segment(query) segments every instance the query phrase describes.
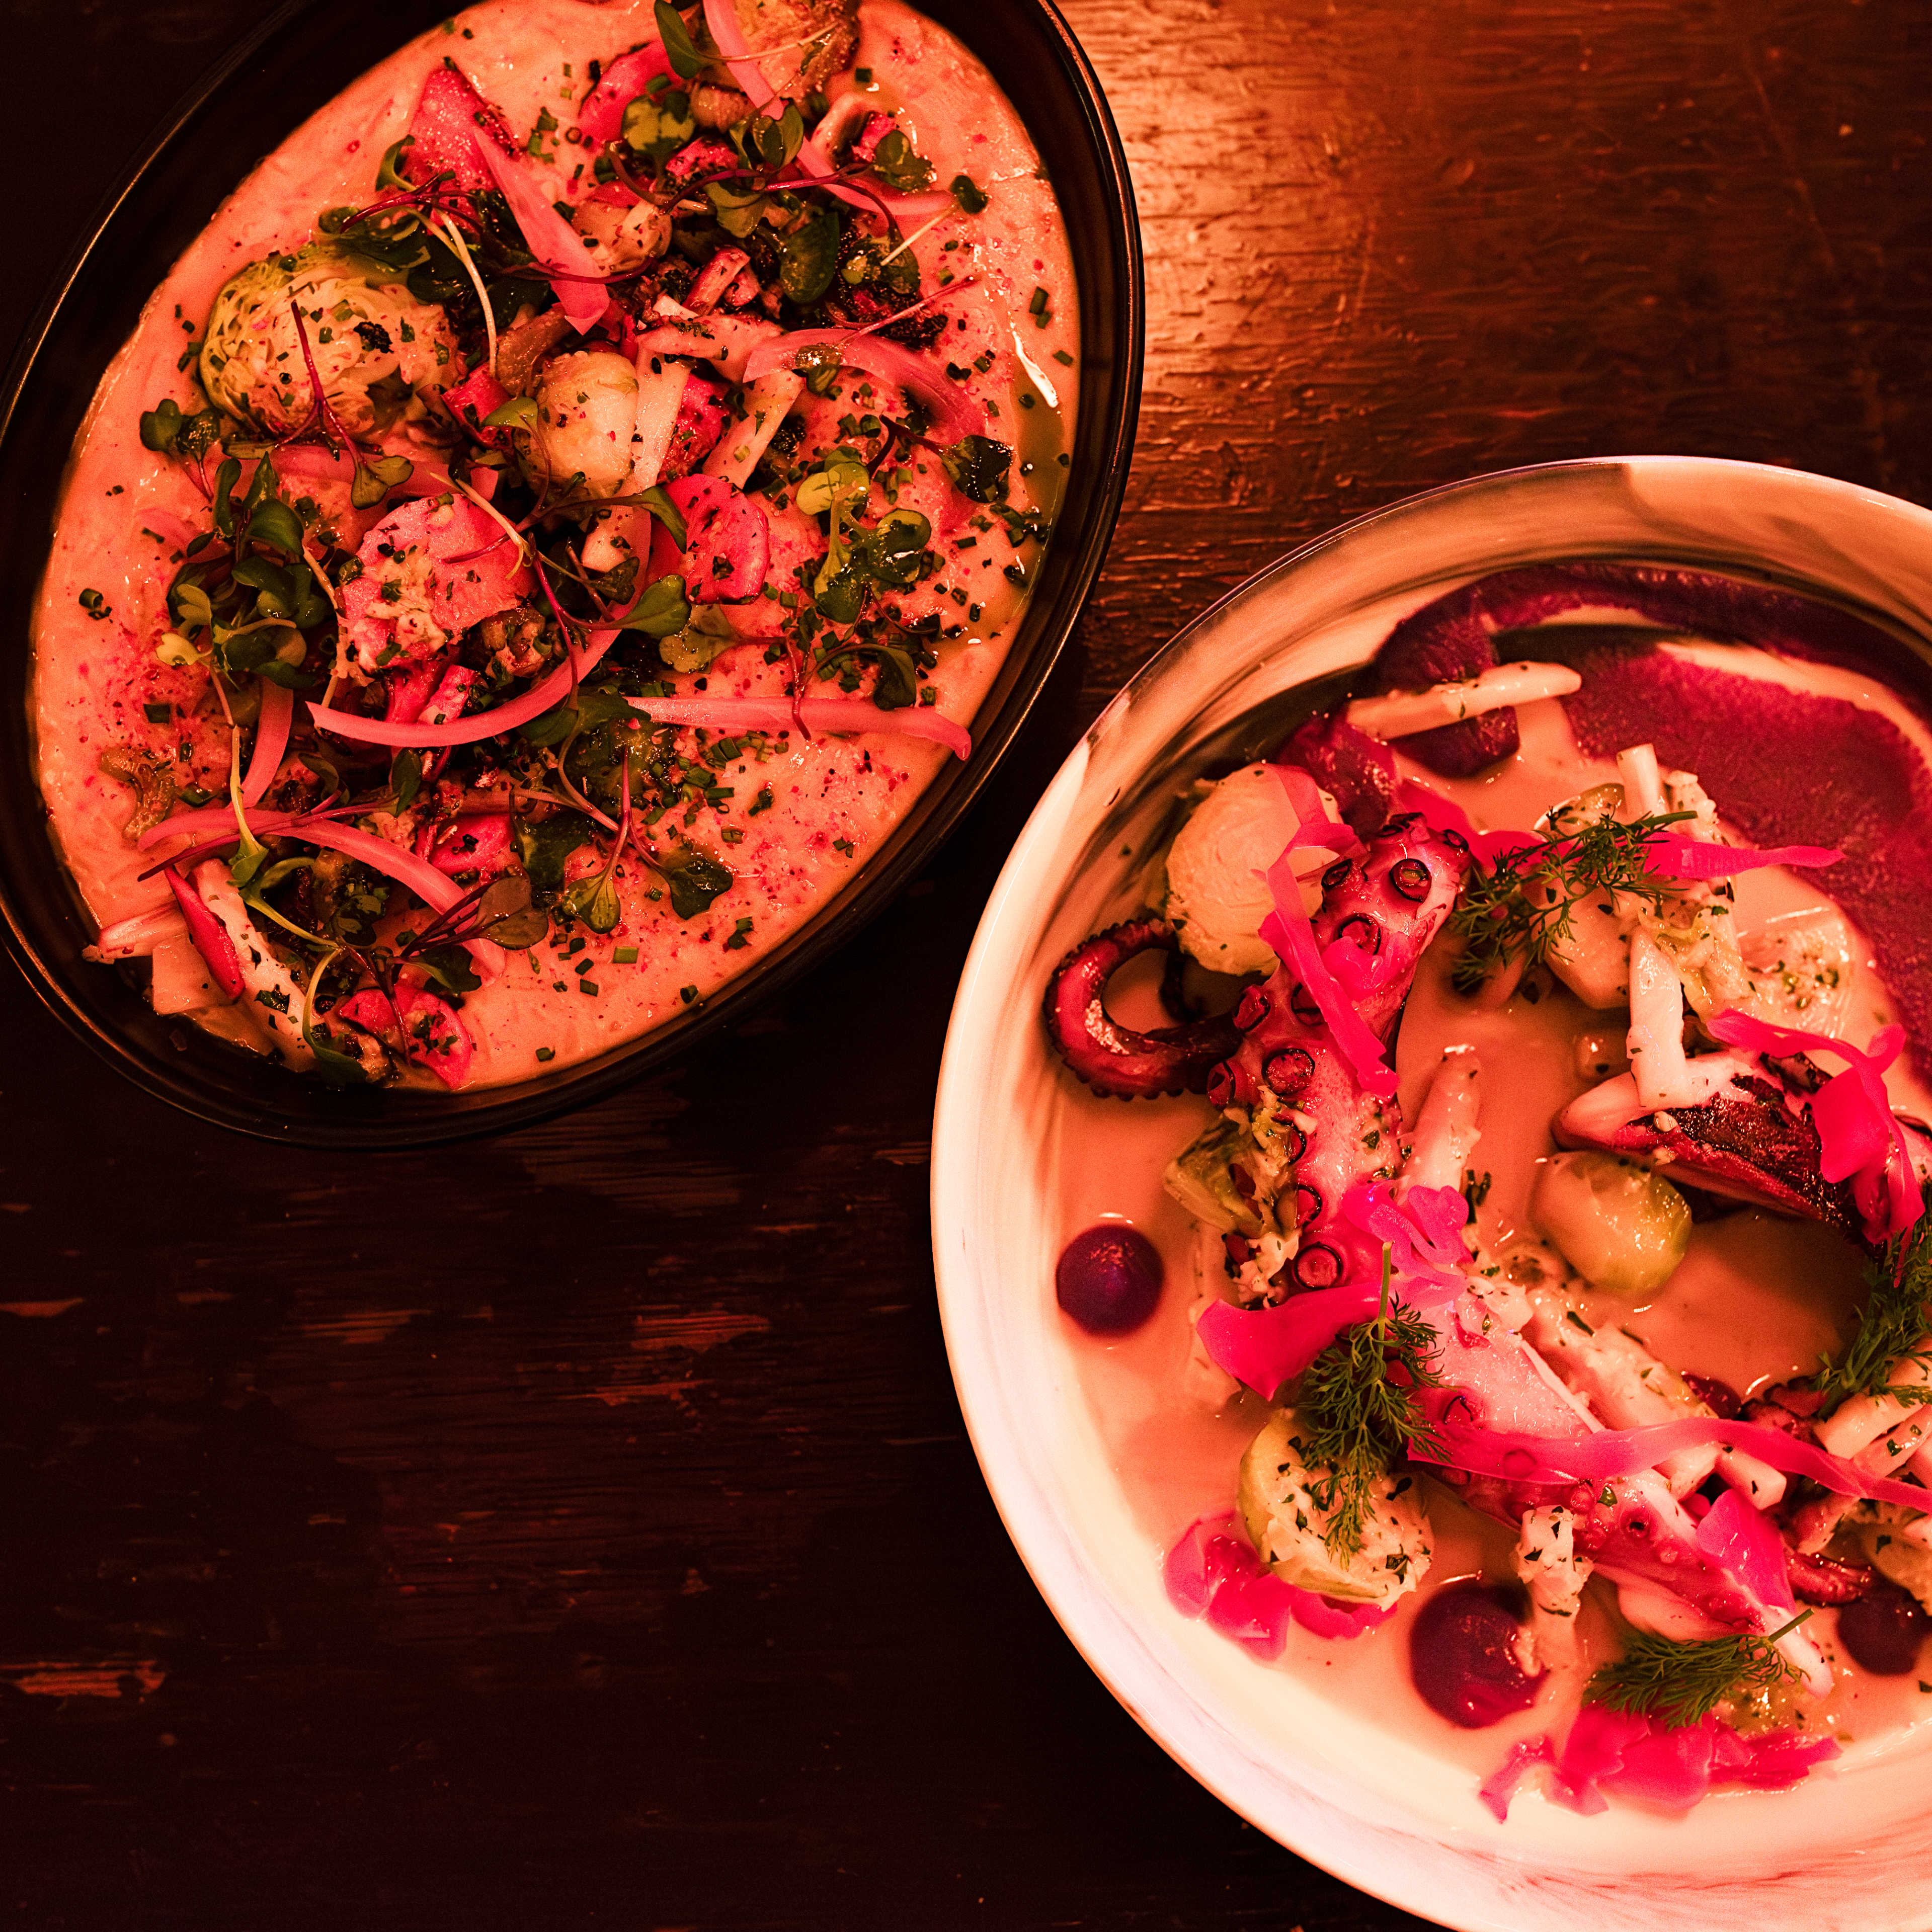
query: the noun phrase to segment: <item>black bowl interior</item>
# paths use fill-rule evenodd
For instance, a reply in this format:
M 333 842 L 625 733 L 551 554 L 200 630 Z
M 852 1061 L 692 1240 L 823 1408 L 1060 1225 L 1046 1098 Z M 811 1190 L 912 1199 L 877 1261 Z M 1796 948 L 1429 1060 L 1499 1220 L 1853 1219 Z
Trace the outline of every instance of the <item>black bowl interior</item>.
M 506 1129 L 587 1100 L 676 1055 L 839 944 L 913 878 L 964 811 L 1013 737 L 1058 655 L 1101 562 L 1118 511 L 1138 411 L 1143 333 L 1142 264 L 1132 187 L 1118 135 L 1095 76 L 1069 28 L 1046 0 L 928 0 L 925 10 L 974 49 L 1012 99 L 1036 144 L 1063 209 L 1078 283 L 1082 360 L 1072 461 L 1059 523 L 1013 649 L 974 724 L 973 758 L 949 764 L 859 877 L 832 905 L 706 1004 L 642 1039 L 546 1079 L 467 1094 L 329 1088 L 228 1048 L 184 1022 L 155 1016 L 129 973 L 91 964 L 81 956 L 94 932 L 46 837 L 32 742 L 30 619 L 52 534 L 45 482 L 49 453 L 69 448 L 104 368 L 135 325 L 141 304 L 228 192 L 290 130 L 392 49 L 446 16 L 446 0 L 343 7 L 340 0 L 293 0 L 227 58 L 170 117 L 29 331 L 8 379 L 0 436 L 0 896 L 10 948 L 51 1009 L 124 1075 L 153 1094 L 207 1120 L 264 1137 L 309 1145 L 401 1146 Z

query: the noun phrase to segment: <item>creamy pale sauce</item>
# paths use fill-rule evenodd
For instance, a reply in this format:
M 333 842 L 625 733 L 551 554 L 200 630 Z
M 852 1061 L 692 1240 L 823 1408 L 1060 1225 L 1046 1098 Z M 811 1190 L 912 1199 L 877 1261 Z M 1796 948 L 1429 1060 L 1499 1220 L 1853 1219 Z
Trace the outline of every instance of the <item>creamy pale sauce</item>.
M 1204 1099 L 1120 1103 L 1081 1090 L 1057 1110 L 1062 1240 L 1106 1217 L 1130 1220 L 1160 1249 L 1168 1285 L 1154 1318 L 1136 1334 L 1108 1340 L 1069 1333 L 1084 1402 L 1155 1562 L 1194 1522 L 1233 1508 L 1241 1454 L 1269 1413 L 1266 1404 L 1202 1359 L 1190 1318 L 1223 1280 L 1219 1237 L 1199 1227 L 1160 1186 L 1166 1164 L 1214 1118 Z M 1859 1255 L 1830 1230 L 1748 1208 L 1693 1226 L 1686 1258 L 1652 1299 L 1638 1304 L 1602 1294 L 1582 1298 L 1589 1320 L 1624 1326 L 1671 1366 L 1719 1377 L 1742 1395 L 1810 1369 L 1846 1340 L 1863 1294 Z M 1528 1212 L 1538 1165 L 1556 1151 L 1549 1124 L 1561 1108 L 1603 1078 L 1585 1073 L 1580 1046 L 1606 1036 L 1620 1048 L 1626 1015 L 1589 1010 L 1567 990 L 1485 1009 L 1450 991 L 1450 948 L 1440 940 L 1425 956 L 1402 1021 L 1396 1059 L 1406 1120 L 1411 1122 L 1445 1048 L 1473 1046 L 1484 1062 L 1481 1133 L 1469 1164 L 1494 1178 L 1477 1221 L 1488 1246 L 1538 1234 Z M 1376 1630 L 1351 1640 L 1324 1640 L 1293 1626 L 1278 1667 L 1293 1671 L 1359 1721 L 1427 1746 L 1479 1780 L 1497 1768 L 1509 1744 L 1566 1725 L 1588 1672 L 1618 1654 L 1608 1583 L 1594 1580 L 1586 1592 L 1579 1663 L 1547 1682 L 1531 1708 L 1480 1730 L 1460 1730 L 1431 1710 L 1415 1690 L 1408 1666 L 1408 1630 L 1423 1601 L 1442 1586 L 1467 1577 L 1510 1578 L 1515 1532 L 1468 1509 L 1442 1484 L 1425 1479 L 1436 1551 L 1426 1581 Z M 1515 759 L 1473 781 L 1453 782 L 1403 760 L 1404 773 L 1456 798 L 1481 830 L 1529 826 L 1548 808 L 1617 776 L 1614 764 L 1581 755 L 1558 702 L 1521 707 L 1522 749 Z M 1932 1716 L 1932 1699 L 1916 1677 L 1873 1678 L 1856 1667 L 1832 1640 L 1834 1612 L 1823 1610 L 1810 1626 L 1838 1678 L 1833 1693 L 1804 1718 L 1862 1751 L 1892 1748 Z M 1776 916 L 1823 903 L 1816 887 L 1778 868 L 1737 878 L 1738 932 L 1747 936 Z M 1837 1032 L 1861 1042 L 1892 1011 L 1878 962 L 1855 933 L 1855 974 Z M 1118 980 L 1108 1004 L 1130 1026 L 1162 1024 L 1152 976 L 1144 969 Z M 1895 1106 L 1926 1118 L 1930 1096 L 1900 1058 L 1886 1077 Z M 1723 668 L 1787 676 L 1791 668 L 1734 646 L 1724 649 Z M 1862 686 L 1870 709 L 1904 713 L 1895 698 L 1868 680 Z M 1820 670 L 1835 697 L 1851 674 Z
M 544 114 L 572 128 L 589 67 L 656 35 L 649 0 L 495 0 L 465 12 L 383 61 L 290 136 L 229 199 L 152 298 L 135 332 L 103 377 L 70 464 L 35 623 L 34 710 L 41 783 L 53 837 L 89 912 L 102 926 L 170 903 L 162 880 L 140 875 L 178 845 L 141 853 L 123 833 L 133 795 L 98 768 L 104 749 L 127 744 L 170 761 L 180 782 L 225 793 L 230 735 L 204 674 L 154 662 L 181 524 L 206 527 L 205 506 L 182 465 L 142 446 L 139 415 L 170 395 L 192 411 L 202 398 L 176 364 L 223 284 L 243 264 L 306 243 L 321 210 L 367 204 L 379 158 L 408 128 L 424 77 L 452 56 L 522 137 Z M 728 762 L 714 780 L 733 796 L 674 821 L 686 838 L 724 859 L 736 879 L 704 914 L 680 921 L 640 868 L 619 866 L 622 922 L 602 936 L 583 930 L 511 957 L 508 972 L 466 999 L 462 1016 L 477 1047 L 466 1085 L 518 1081 L 600 1054 L 700 1003 L 856 882 L 951 752 L 918 739 L 874 733 L 801 743 L 794 733 Z M 966 386 L 1014 452 L 1011 503 L 1051 516 L 1058 505 L 1074 410 L 1077 296 L 1061 218 L 1022 126 L 982 65 L 945 32 L 895 0 L 865 0 L 854 70 L 830 87 L 893 111 L 940 186 L 966 173 L 989 196 L 983 214 L 946 214 L 912 242 L 928 290 L 944 275 L 977 278 L 945 303 L 952 322 L 934 352 L 973 373 Z M 904 601 L 909 617 L 936 608 L 960 634 L 941 644 L 930 686 L 945 716 L 970 724 L 1010 648 L 1024 596 L 1004 574 L 1016 554 L 996 518 L 940 515 L 937 464 L 919 467 L 902 500 L 932 514 L 940 574 Z M 786 670 L 748 643 L 717 658 L 704 681 L 712 695 L 782 694 Z M 837 417 L 873 406 L 870 380 L 848 369 L 838 400 L 812 405 L 806 451 L 837 439 Z M 247 1004 L 227 1007 L 209 1002 L 191 1016 L 258 1052 L 272 1049 Z M 587 152 L 557 142 L 556 188 L 582 192 L 569 167 Z M 107 615 L 90 618 L 79 599 L 96 592 Z M 177 707 L 181 718 L 153 722 L 147 706 Z M 1048 294 L 1045 320 L 1030 313 L 1039 289 Z M 572 876 L 602 868 L 586 850 Z

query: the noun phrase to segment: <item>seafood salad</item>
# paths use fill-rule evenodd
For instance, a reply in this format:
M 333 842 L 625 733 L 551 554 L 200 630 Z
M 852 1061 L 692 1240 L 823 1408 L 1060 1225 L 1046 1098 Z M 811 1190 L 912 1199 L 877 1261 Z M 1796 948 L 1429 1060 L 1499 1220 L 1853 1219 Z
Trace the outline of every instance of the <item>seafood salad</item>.
M 1882 675 L 1900 647 L 1852 613 L 1739 578 L 1594 561 L 1507 571 L 1441 596 L 1396 623 L 1347 698 L 1306 721 L 1265 759 L 1196 783 L 1137 865 L 1129 915 L 1075 946 L 1052 977 L 1043 1020 L 1071 1082 L 1070 1131 L 1096 1150 L 1073 1196 L 1054 1288 L 1088 1396 L 1182 1612 L 1441 1748 L 1500 1820 L 1521 1796 L 1592 1813 L 1616 1803 L 1684 1811 L 1719 1788 L 1784 1788 L 1922 1720 L 1932 1605 L 1931 962 L 1925 894 L 1932 836 L 1932 734 L 1912 696 Z
M 1064 230 L 1025 131 L 982 68 L 955 39 L 896 0 L 495 1 L 454 16 L 375 68 L 290 136 L 228 200 L 154 296 L 98 392 L 70 472 L 35 626 L 34 725 L 51 832 L 100 930 L 95 956 L 138 978 L 155 1010 L 325 1079 L 458 1088 L 529 1079 L 592 1057 L 697 1006 L 844 890 L 948 759 L 970 756 L 970 721 L 997 676 L 1049 537 L 1069 460 L 1078 317 Z

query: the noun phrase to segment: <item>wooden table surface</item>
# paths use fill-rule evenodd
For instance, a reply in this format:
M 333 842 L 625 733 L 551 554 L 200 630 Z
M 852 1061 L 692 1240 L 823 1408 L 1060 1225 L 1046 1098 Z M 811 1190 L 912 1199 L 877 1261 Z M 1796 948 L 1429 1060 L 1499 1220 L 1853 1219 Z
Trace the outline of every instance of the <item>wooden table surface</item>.
M 198 1126 L 120 1084 L 0 969 L 0 1922 L 48 1927 L 1390 1927 L 1413 1923 L 1274 1846 L 1172 1765 L 1087 1670 L 1034 1592 L 990 1503 L 960 1423 L 934 1306 L 926 1203 L 930 1107 L 952 986 L 1001 856 L 1082 725 L 1176 627 L 1245 574 L 1346 517 L 1475 471 L 1598 452 L 1696 452 L 1802 466 L 1932 500 L 1932 124 L 1923 84 L 1932 0 L 1068 0 L 1120 119 L 1141 198 L 1151 296 L 1145 407 L 1118 537 L 1086 619 L 1014 754 L 928 875 L 841 956 L 680 1068 L 548 1126 L 453 1150 L 358 1159 L 279 1151 Z M 178 92 L 257 14 L 251 0 L 13 0 L 7 11 L 16 166 L 0 340 L 20 323 L 86 215 Z

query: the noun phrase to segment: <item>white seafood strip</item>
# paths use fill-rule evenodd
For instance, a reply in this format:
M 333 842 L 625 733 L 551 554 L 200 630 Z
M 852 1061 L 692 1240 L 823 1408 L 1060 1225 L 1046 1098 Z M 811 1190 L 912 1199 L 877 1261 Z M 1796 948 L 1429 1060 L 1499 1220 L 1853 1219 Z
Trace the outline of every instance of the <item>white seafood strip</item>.
M 1828 1453 L 1842 1458 L 1852 1458 L 1899 1426 L 1917 1415 L 1922 1406 L 1902 1401 L 1894 1396 L 1862 1395 L 1849 1399 L 1829 1418 L 1816 1426 L 1816 1438 Z M 1891 1364 L 1884 1378 L 1888 1386 L 1922 1387 L 1932 1381 L 1932 1333 L 1920 1336 L 1911 1352 Z
M 1693 1103 L 1699 1096 L 1699 1086 L 1682 1047 L 1682 985 L 1670 960 L 1647 932 L 1640 928 L 1631 935 L 1630 950 L 1630 1001 L 1631 1022 L 1626 1040 L 1639 1101 L 1647 1110 Z
M 232 881 L 226 863 L 211 859 L 197 866 L 194 881 L 207 907 L 226 930 L 234 944 L 244 988 L 243 998 L 251 1018 L 270 1036 L 291 1064 L 302 1067 L 313 1064 L 314 1054 L 302 1036 L 300 1022 L 304 1004 L 304 992 L 256 931 L 248 910 Z
M 1578 1655 L 1576 1621 L 1582 1594 L 1594 1567 L 1588 1558 L 1576 1553 L 1574 1539 L 1574 1515 L 1565 1506 L 1560 1504 L 1528 1510 L 1522 1519 L 1514 1560 L 1516 1574 L 1528 1590 L 1532 1615 L 1524 1634 L 1533 1654 L 1528 1664 L 1558 1670 L 1576 1663 Z
M 1626 823 L 1662 811 L 1663 794 L 1660 773 L 1654 748 L 1648 743 L 1628 748 L 1617 753 L 1616 764 L 1624 793 L 1624 803 L 1619 815 Z
M 1368 735 L 1384 740 L 1402 736 L 1496 710 L 1573 692 L 1581 687 L 1581 675 L 1568 667 L 1524 661 L 1493 666 L 1469 680 L 1440 683 L 1419 691 L 1402 691 L 1355 700 L 1346 708 L 1346 722 Z
M 742 416 L 730 424 L 703 466 L 705 474 L 721 478 L 742 489 L 785 416 L 804 388 L 804 378 L 788 370 L 776 370 L 758 379 L 743 394 Z
M 1480 1066 L 1475 1049 L 1466 1045 L 1446 1048 L 1420 1108 L 1413 1137 L 1404 1149 L 1405 1164 L 1396 1184 L 1397 1200 L 1403 1200 L 1414 1186 L 1462 1188 L 1472 1150 L 1482 1136 L 1479 1125 Z

